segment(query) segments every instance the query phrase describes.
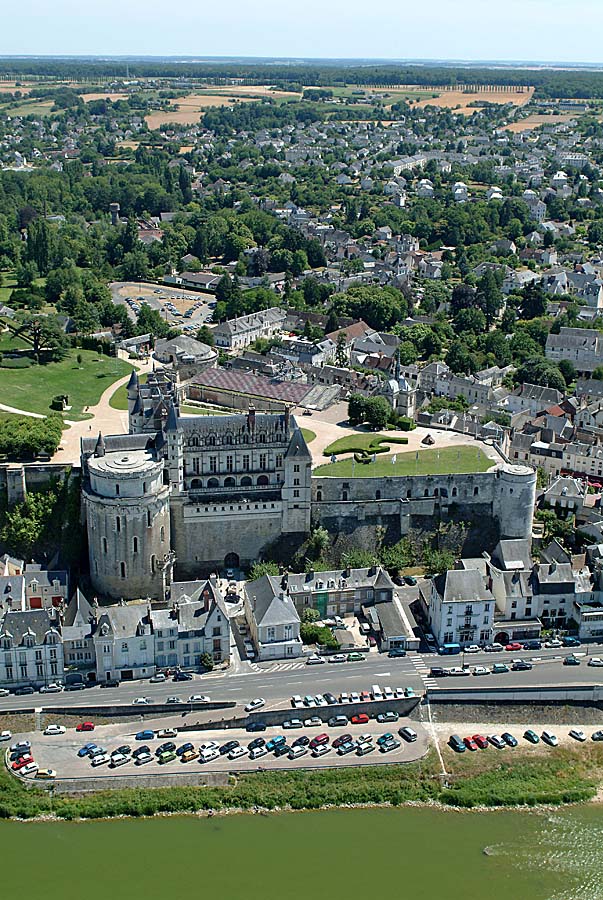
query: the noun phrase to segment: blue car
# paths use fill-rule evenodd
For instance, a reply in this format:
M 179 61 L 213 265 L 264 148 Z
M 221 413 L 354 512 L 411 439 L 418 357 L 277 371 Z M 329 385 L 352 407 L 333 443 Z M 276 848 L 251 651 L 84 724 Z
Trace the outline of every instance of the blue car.
M 267 727 L 266 723 L 259 721 L 255 722 L 251 722 L 246 725 L 246 732 L 260 732 L 265 731 Z
M 87 756 L 89 753 L 89 751 L 94 749 L 98 746 L 94 743 L 90 742 L 80 748 L 77 754 L 80 758 Z
M 152 740 L 155 736 L 154 730 L 144 730 L 139 732 L 135 736 L 135 740 L 140 741 Z
M 278 747 L 285 744 L 286 740 L 284 736 L 277 736 L 272 739 L 266 744 L 266 748 L 268 752 L 272 752 L 274 750 Z

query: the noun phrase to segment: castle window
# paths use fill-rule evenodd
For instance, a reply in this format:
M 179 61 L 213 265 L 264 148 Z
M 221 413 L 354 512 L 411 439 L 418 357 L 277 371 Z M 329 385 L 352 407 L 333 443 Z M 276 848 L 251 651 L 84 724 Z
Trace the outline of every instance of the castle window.
M 150 564 L 151 574 L 155 574 L 156 568 L 156 558 L 155 554 L 152 554 L 150 558 Z
M 102 541 L 103 553 L 106 554 L 108 550 L 107 541 L 106 537 L 103 537 Z
M 219 487 L 219 482 L 217 478 L 210 478 L 207 484 L 208 488 L 215 488 Z
M 317 489 L 317 493 L 316 498 L 318 502 L 321 502 L 322 500 L 322 489 L 318 488 L 320 489 Z
M 217 471 L 217 457 L 213 456 L 212 455 L 209 459 L 210 471 L 212 473 L 216 473 Z
M 252 485 L 252 481 L 251 477 L 247 476 L 245 476 L 241 479 L 240 483 L 242 487 L 247 487 Z
M 407 499 L 411 499 L 412 495 L 412 491 L 411 489 L 407 489 L 406 495 Z
M 233 439 L 232 434 L 228 433 L 229 434 L 226 434 L 223 440 L 224 445 L 230 445 L 233 443 Z
M 226 471 L 229 472 L 233 472 L 233 456 L 229 454 L 226 458 Z
M 216 442 L 216 437 L 212 435 L 207 438 L 207 442 L 208 446 L 215 446 Z
M 236 484 L 235 478 L 231 477 L 227 477 L 224 481 L 224 487 L 234 487 Z
M 266 469 L 267 461 L 267 456 L 265 453 L 261 453 L 259 457 L 259 466 L 261 470 L 265 470 Z
M 121 529 L 121 518 L 122 517 L 118 516 L 116 518 L 116 532 L 119 533 L 120 533 Z
M 381 491 L 379 490 L 377 490 L 375 495 L 375 499 L 378 500 L 382 499 L 381 498 Z
M 165 540 L 165 529 L 163 525 L 162 525 L 160 529 L 160 542 L 164 542 Z
M 476 485 L 473 490 L 473 494 L 474 496 L 478 496 L 479 494 L 479 489 Z
M 263 444 L 266 443 L 266 436 L 263 434 L 262 433 L 259 437 L 259 443 Z
M 299 490 L 294 490 L 293 493 L 294 498 L 299 498 L 300 493 Z
M 150 527 L 152 523 L 152 519 L 151 512 L 150 510 L 147 510 L 147 527 Z
M 265 475 L 260 475 L 257 480 L 258 487 L 259 486 L 266 486 L 269 484 L 269 480 L 267 476 Z
M 346 490 L 345 489 L 342 493 L 342 499 L 343 501 L 347 501 L 348 499 L 348 491 Z
M 126 575 L 126 566 L 125 562 L 120 562 L 120 577 L 125 579 Z
M 453 487 L 452 490 L 452 497 L 456 497 L 458 495 L 458 491 L 456 487 Z
M 120 486 L 121 485 L 117 484 L 115 486 L 115 492 L 116 496 L 119 496 L 120 494 Z
M 300 466 L 297 464 L 295 464 L 294 467 L 294 472 L 296 472 L 296 473 L 300 471 Z
M 146 494 L 147 492 L 147 483 L 145 482 L 143 482 L 143 494 Z
M 137 553 L 138 551 L 138 538 L 135 536 L 133 539 L 133 553 Z
M 243 457 L 243 470 L 245 471 L 249 471 L 250 467 L 250 459 L 249 454 L 244 454 Z
M 424 497 L 428 497 L 429 493 L 429 490 L 426 488 L 424 491 Z

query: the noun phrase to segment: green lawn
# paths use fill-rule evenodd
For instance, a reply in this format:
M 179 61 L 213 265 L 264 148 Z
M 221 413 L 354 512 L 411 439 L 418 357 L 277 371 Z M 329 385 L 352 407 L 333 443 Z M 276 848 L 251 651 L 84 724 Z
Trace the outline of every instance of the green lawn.
M 340 438 L 333 442 L 324 449 L 323 454 L 329 458 L 332 454 L 351 453 L 360 453 L 364 451 L 380 453 L 386 452 L 390 449 L 389 445 L 398 443 L 405 444 L 409 441 L 405 438 L 397 438 L 378 433 L 359 433 Z
M 87 418 L 83 408 L 96 404 L 104 391 L 116 380 L 128 374 L 132 366 L 124 361 L 104 356 L 100 358 L 94 351 L 72 350 L 66 358 L 59 362 L 22 369 L 0 369 L 0 402 L 24 410 L 45 414 L 51 413 L 50 403 L 56 394 L 68 394 L 72 409 L 66 413 L 66 417 L 72 419 Z M 78 352 L 82 357 L 82 366 L 78 366 L 76 359 Z
M 0 274 L 2 277 L 2 284 L 0 287 L 0 305 L 4 304 L 9 305 L 10 298 L 13 288 L 16 287 L 16 279 L 13 271 L 2 271 Z
M 311 430 L 306 428 L 301 429 L 306 444 L 310 443 L 316 438 L 316 434 Z
M 486 456 L 480 448 L 460 446 L 438 450 L 433 449 L 398 453 L 377 457 L 375 462 L 364 463 L 356 463 L 350 458 L 320 466 L 313 471 L 313 475 L 340 477 L 372 477 L 441 474 L 452 474 L 482 472 L 494 465 L 493 460 Z M 392 462 L 394 455 L 397 462 Z

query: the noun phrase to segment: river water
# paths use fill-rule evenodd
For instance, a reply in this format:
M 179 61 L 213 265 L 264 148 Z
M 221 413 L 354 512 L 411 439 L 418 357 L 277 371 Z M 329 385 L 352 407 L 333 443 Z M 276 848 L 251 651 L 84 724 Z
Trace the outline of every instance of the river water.
M 435 900 L 603 900 L 603 808 L 592 806 L 551 812 L 496 811 L 464 813 L 423 808 L 344 810 L 293 814 L 245 815 L 207 818 L 181 817 L 77 823 L 0 823 L 0 896 L 52 900 L 143 900 L 191 900 L 202 897 L 224 900 L 302 900 L 355 900 L 384 897 Z

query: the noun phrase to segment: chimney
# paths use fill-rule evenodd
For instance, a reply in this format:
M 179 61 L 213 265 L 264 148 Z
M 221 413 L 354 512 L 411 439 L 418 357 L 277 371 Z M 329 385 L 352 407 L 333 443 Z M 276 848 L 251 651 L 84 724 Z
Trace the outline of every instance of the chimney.
M 290 407 L 286 405 L 284 413 L 284 421 L 285 431 L 288 432 L 290 427 Z
M 255 431 L 255 416 L 256 412 L 255 407 L 251 406 L 249 408 L 247 420 L 248 426 L 249 431 Z

